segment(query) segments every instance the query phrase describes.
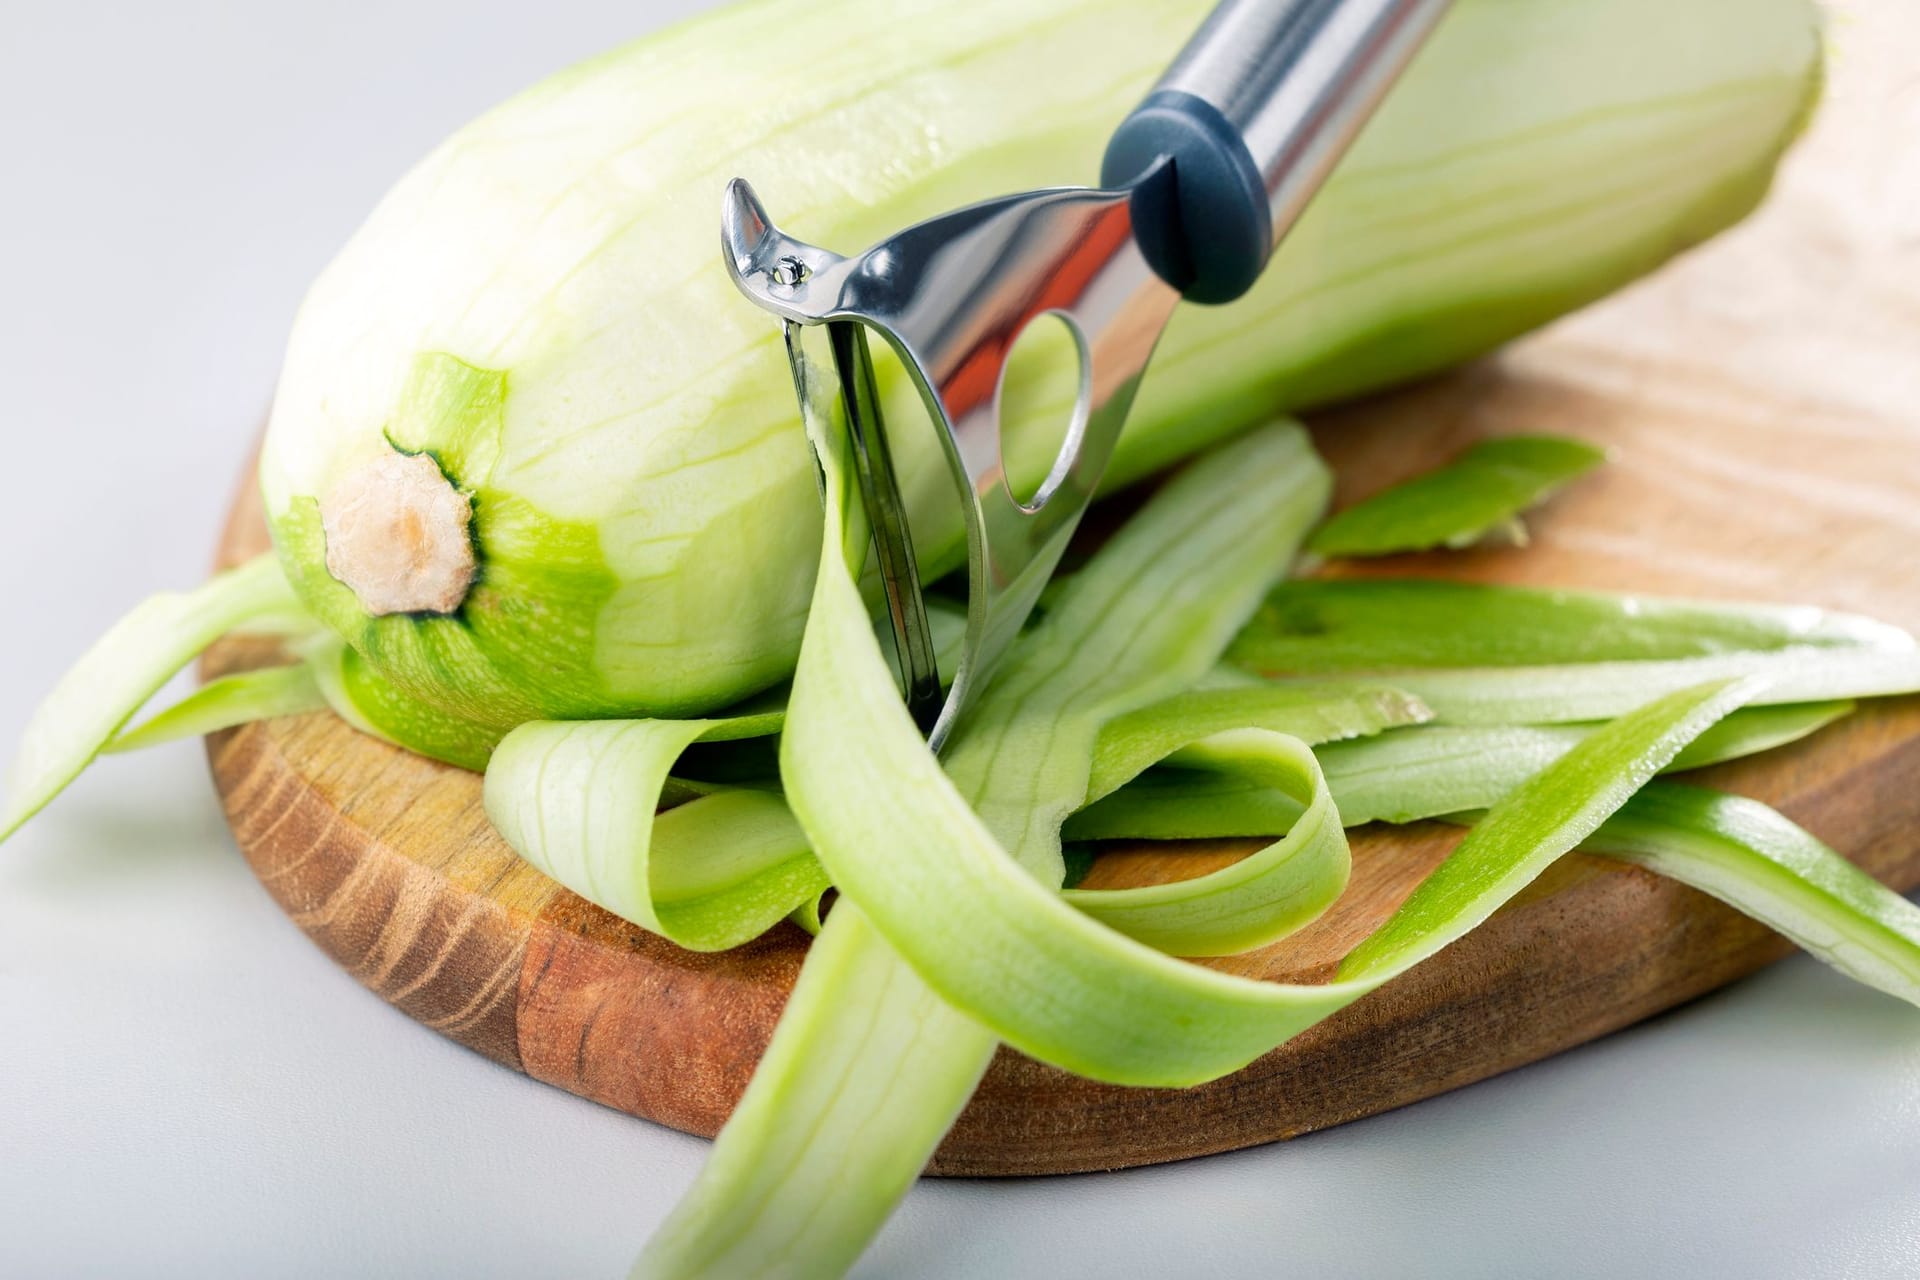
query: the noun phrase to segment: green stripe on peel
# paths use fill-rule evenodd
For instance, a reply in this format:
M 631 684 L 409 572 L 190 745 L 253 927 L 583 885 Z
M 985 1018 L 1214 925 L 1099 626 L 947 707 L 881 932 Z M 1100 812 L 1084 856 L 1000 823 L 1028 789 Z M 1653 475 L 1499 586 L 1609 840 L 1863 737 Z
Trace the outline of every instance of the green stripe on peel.
M 1471 930 L 1566 851 L 1580 843 L 1706 729 L 1752 697 L 1760 686 L 1755 679 L 1716 681 L 1666 695 L 1599 730 L 1496 803 L 1441 866 L 1421 884 L 1388 921 L 1343 960 L 1337 975 L 1342 982 L 1392 976 Z
M 309 664 L 302 662 L 240 673 L 216 679 L 173 706 L 115 737 L 103 750 L 107 753 L 123 753 L 189 737 L 196 737 L 256 721 L 323 710 L 328 706 Z
M 115 624 L 58 683 L 30 720 L 8 780 L 5 806 L 0 811 L 0 840 L 7 838 L 79 774 L 162 685 L 213 642 L 253 617 L 280 616 L 299 607 L 273 554 L 266 554 L 217 576 L 192 591 L 152 596 Z
M 1518 515 L 1606 460 L 1606 450 L 1580 440 L 1544 435 L 1515 435 L 1480 441 L 1452 462 L 1389 489 L 1336 514 L 1311 537 L 1308 550 L 1327 556 L 1374 556 L 1444 547 L 1467 547 L 1500 530 L 1513 530 L 1517 540 L 1525 541 Z
M 1915 640 L 1903 630 L 1868 618 L 1802 606 L 1741 604 L 1411 579 L 1292 580 L 1275 588 L 1228 651 L 1227 661 L 1257 672 L 1296 675 L 1434 667 L 1495 667 L 1681 658 L 1809 646 L 1912 650 Z
M 1663 781 L 1647 786 L 1582 843 L 1582 849 L 1632 862 L 1707 892 L 1793 940 L 1805 950 L 1854 979 L 1920 1006 L 1920 907 L 1882 884 L 1773 809 L 1754 800 Z

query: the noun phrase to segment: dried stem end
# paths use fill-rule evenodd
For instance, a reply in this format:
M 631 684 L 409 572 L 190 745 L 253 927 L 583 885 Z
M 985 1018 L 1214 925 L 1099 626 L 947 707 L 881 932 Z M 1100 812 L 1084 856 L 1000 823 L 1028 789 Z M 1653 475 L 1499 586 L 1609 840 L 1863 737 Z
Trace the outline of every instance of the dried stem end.
M 471 501 L 446 476 L 431 456 L 387 452 L 354 468 L 339 481 L 319 504 L 329 573 L 351 589 L 369 616 L 409 613 L 451 614 L 458 609 L 475 579 L 477 566 L 469 530 L 472 517 Z

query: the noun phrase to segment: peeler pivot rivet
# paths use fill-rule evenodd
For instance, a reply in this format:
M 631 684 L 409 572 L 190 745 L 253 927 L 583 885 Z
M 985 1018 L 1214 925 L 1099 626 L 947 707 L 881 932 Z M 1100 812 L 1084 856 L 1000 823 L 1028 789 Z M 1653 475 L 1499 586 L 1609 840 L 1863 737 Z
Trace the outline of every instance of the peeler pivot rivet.
M 796 256 L 789 255 L 781 258 L 770 268 L 768 273 L 773 284 L 787 288 L 793 288 L 805 282 L 812 272 L 806 263 Z

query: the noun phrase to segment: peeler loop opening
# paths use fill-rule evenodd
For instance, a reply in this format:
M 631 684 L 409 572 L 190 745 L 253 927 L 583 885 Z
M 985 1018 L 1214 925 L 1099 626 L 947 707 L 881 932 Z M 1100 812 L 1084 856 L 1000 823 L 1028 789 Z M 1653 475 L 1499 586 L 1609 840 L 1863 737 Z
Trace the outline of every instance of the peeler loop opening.
M 1033 317 L 1017 333 L 1000 368 L 993 409 L 998 425 L 1001 479 L 1010 499 L 1024 512 L 1038 513 L 1077 469 L 1083 453 L 1092 395 L 1091 358 L 1085 333 L 1070 313 L 1052 308 Z M 1070 366 L 1074 383 L 1072 403 L 1064 415 L 1054 388 Z M 1052 455 L 1043 472 L 1036 459 Z

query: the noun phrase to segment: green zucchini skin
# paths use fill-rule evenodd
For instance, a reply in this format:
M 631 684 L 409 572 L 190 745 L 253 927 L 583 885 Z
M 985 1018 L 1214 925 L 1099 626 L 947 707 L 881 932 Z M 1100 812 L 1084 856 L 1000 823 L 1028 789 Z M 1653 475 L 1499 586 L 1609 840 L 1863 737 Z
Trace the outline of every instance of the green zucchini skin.
M 813 578 L 819 503 L 775 324 L 735 293 L 718 259 L 719 194 L 729 177 L 746 175 L 796 234 L 851 251 L 919 217 L 1008 190 L 1093 180 L 1105 139 L 1207 8 L 1206 0 L 762 0 L 672 28 L 553 77 L 465 127 L 405 177 L 317 282 L 298 316 L 260 468 L 274 542 L 300 596 L 401 693 L 500 730 L 532 718 L 704 714 L 791 673 Z M 1273 415 L 1400 382 L 1471 357 L 1620 286 L 1740 219 L 1757 203 L 1819 88 L 1821 39 L 1809 0 L 1462 0 L 1249 296 L 1228 308 L 1182 308 L 1157 354 L 1109 479 L 1124 484 Z M 448 613 L 370 616 L 328 566 L 320 509 L 343 475 L 392 450 L 429 453 L 469 502 L 477 572 L 462 605 Z M 963 551 L 931 437 L 895 379 L 888 393 L 926 571 L 949 568 Z M 1063 381 L 1029 388 L 1039 411 L 1069 394 Z M 807 57 L 769 57 L 767 30 Z M 1012 470 L 1036 465 L 1015 442 Z

